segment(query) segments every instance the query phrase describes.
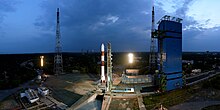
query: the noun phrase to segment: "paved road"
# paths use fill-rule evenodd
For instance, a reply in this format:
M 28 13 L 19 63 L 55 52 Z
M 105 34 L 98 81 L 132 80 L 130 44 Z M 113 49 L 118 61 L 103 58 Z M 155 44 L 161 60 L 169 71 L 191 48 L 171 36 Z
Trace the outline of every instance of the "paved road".
M 29 87 L 33 88 L 37 88 L 38 87 L 30 86 L 29 85 L 31 81 L 29 81 L 27 82 L 20 85 L 18 85 L 20 86 L 12 89 L 2 90 L 0 90 L 0 101 L 1 101 L 7 97 L 13 94 L 14 93 L 16 93 L 19 89 L 24 88 L 31 88 Z M 30 60 L 29 60 L 24 62 L 20 65 L 24 65 L 24 68 L 25 66 L 28 70 L 29 69 L 31 68 L 26 67 L 26 65 L 29 61 L 32 61 Z M 32 68 L 31 70 L 33 70 Z
M 12 89 L 2 90 L 0 90 L 0 101 L 1 101 L 7 97 L 13 94 L 14 93 L 16 93 L 19 89 L 24 88 L 31 88 L 29 87 L 33 88 L 37 88 L 33 86 L 29 86 L 29 83 L 32 81 L 29 81 L 21 85 L 18 85 L 20 86 Z
M 101 110 L 102 102 L 101 100 L 95 100 L 93 101 L 92 101 L 83 106 L 82 106 L 76 110 Z
M 184 103 L 177 105 L 174 106 L 169 108 L 169 110 L 200 110 L 205 107 L 212 105 L 220 104 L 220 101 L 205 101 L 201 102 L 192 102 Z
M 13 93 L 14 93 L 19 89 L 17 88 L 13 89 L 3 90 L 0 90 L 0 101 L 1 101 L 5 98 L 12 94 Z

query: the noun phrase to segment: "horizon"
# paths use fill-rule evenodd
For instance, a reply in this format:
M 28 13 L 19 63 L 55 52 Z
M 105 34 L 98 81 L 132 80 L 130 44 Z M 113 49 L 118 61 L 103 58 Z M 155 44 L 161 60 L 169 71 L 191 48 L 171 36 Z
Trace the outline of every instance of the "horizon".
M 0 55 L 21 55 L 36 54 L 56 54 L 56 52 L 49 52 L 43 53 L 45 52 L 39 53 L 35 52 L 37 53 L 0 53 Z M 81 53 L 79 54 L 84 53 L 90 53 L 88 54 L 95 53 L 101 53 L 101 50 L 100 52 L 96 51 L 90 52 L 92 51 L 87 51 L 89 52 L 85 51 L 83 52 L 62 52 L 62 54 L 73 53 L 73 54 L 76 53 Z M 125 51 L 121 52 L 123 51 L 117 52 L 113 51 L 112 53 L 151 53 L 149 51 L 147 52 L 142 51 L 134 52 Z M 182 53 L 207 53 L 207 51 L 182 51 Z M 208 53 L 220 53 L 220 51 L 208 51 Z M 105 52 L 106 54 L 106 51 Z

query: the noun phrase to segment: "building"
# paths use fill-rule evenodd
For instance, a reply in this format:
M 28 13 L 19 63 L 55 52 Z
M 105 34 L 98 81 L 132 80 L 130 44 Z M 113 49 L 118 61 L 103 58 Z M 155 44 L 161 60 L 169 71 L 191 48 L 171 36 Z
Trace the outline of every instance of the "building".
M 153 76 L 151 75 L 139 75 L 139 69 L 126 69 L 125 72 L 125 74 L 122 74 L 122 80 L 121 82 L 125 84 L 135 84 L 146 83 L 151 84 L 152 82 Z
M 161 82 L 164 83 L 159 85 L 162 85 L 165 91 L 167 91 L 172 90 L 177 88 L 181 88 L 183 84 L 182 75 L 182 22 L 181 24 L 182 19 L 169 16 L 165 15 L 158 23 L 158 51 L 159 59 L 158 64 L 158 68 L 162 74 L 160 77 L 160 79 L 164 79 L 165 80 Z
M 182 60 L 183 65 L 184 64 L 189 64 L 187 65 L 191 64 L 194 64 L 194 60 Z
M 43 96 L 45 96 L 49 94 L 49 89 L 48 89 L 45 87 L 39 87 L 38 89 L 38 93 L 42 95 Z
M 153 83 L 153 79 L 152 81 L 153 78 L 152 75 L 137 75 L 131 76 L 124 74 L 122 74 L 122 83 L 127 84 L 136 84 L 145 83 L 152 84 Z
M 20 94 L 22 99 L 22 97 L 27 97 L 28 101 L 31 103 L 33 103 L 39 100 L 39 98 L 36 92 L 32 89 L 27 89 L 29 90 L 25 90 L 25 92 Z
M 126 69 L 125 72 L 128 76 L 128 74 L 133 75 L 138 75 L 139 73 L 139 69 Z
M 201 73 L 201 69 L 194 69 L 193 68 L 192 73 Z

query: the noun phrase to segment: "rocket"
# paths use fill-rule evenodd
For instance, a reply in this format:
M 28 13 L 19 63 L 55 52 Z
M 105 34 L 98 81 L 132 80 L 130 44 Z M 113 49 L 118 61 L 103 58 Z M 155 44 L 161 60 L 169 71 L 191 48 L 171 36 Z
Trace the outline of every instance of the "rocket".
M 101 82 L 104 83 L 105 81 L 105 74 L 103 73 L 105 72 L 104 68 L 105 70 L 104 65 L 104 44 L 102 42 L 101 47 Z

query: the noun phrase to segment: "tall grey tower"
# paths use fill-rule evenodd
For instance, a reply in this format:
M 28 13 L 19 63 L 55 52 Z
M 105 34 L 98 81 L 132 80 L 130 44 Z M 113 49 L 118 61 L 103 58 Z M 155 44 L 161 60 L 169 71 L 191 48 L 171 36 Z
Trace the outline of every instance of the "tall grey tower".
M 111 50 L 111 43 L 108 43 L 107 48 L 107 91 L 109 91 L 110 93 L 112 86 L 113 83 L 112 80 L 113 82 L 112 77 L 112 67 L 113 69 L 112 64 L 112 55 L 113 57 Z
M 154 28 L 155 24 L 154 11 L 154 1 L 151 3 L 153 4 L 152 7 L 152 21 L 151 36 L 151 41 L 150 50 L 149 65 L 150 69 L 149 67 L 151 73 L 154 73 L 157 67 L 157 63 L 155 62 L 157 62 L 156 51 L 156 39 L 154 34 L 155 30 L 155 26 Z
M 60 38 L 61 40 L 60 29 L 59 12 L 59 8 L 57 8 L 57 17 L 56 32 L 56 44 L 55 51 L 56 53 L 54 57 L 54 72 L 56 75 L 64 73 L 63 72 L 63 62 L 61 48 L 62 50 L 61 45 L 61 43 Z

